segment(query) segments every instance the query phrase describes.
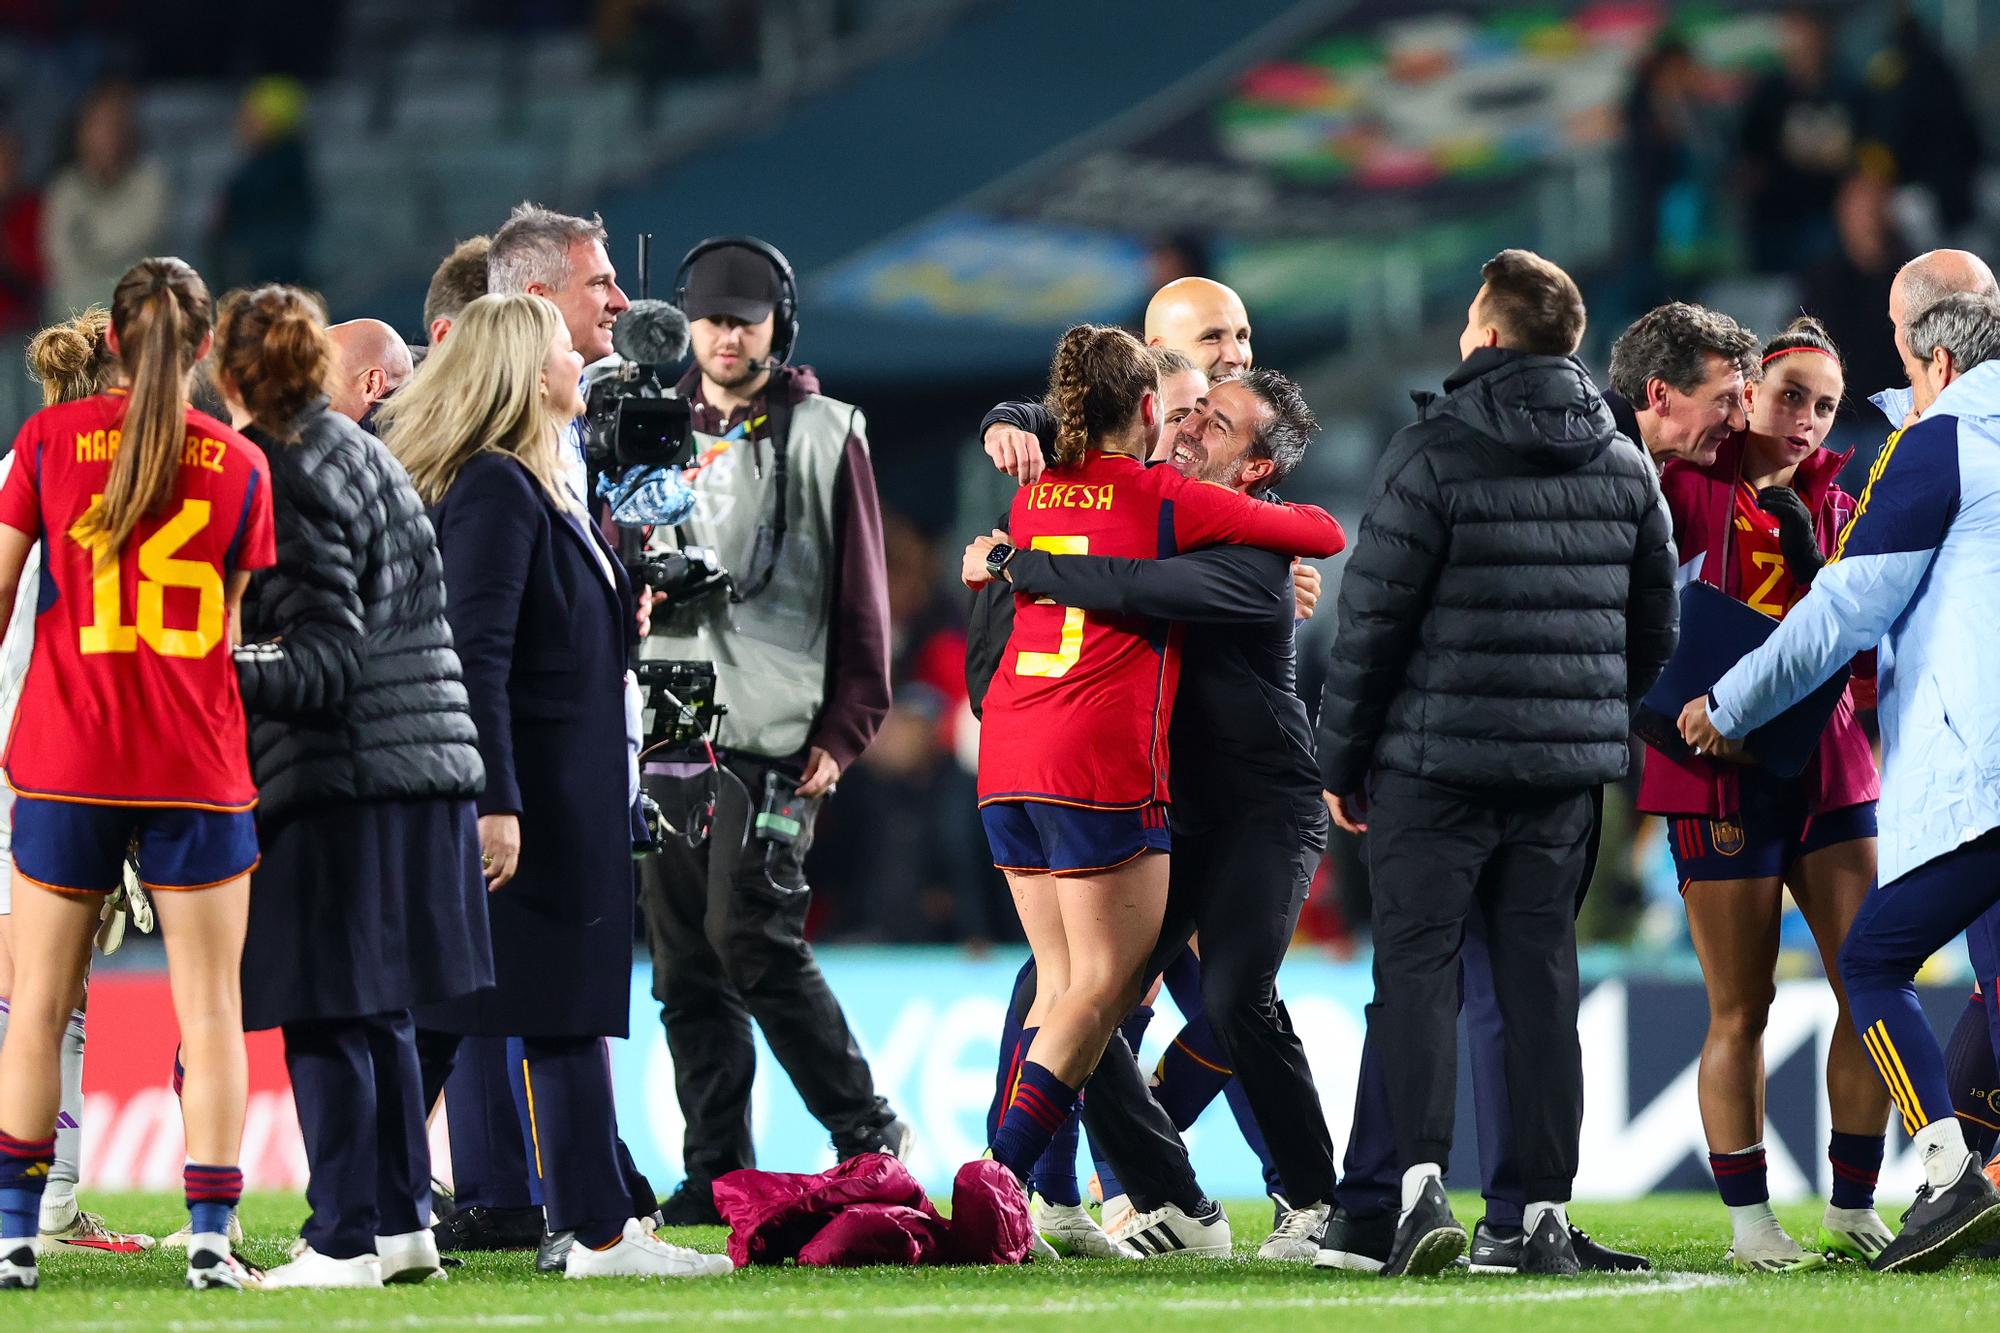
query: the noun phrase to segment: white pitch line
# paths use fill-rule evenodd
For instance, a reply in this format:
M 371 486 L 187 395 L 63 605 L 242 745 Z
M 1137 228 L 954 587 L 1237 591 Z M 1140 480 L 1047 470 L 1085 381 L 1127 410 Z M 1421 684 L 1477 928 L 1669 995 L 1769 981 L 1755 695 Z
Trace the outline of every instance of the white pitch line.
M 1147 1302 L 1132 1297 L 917 1304 L 813 1307 L 809 1317 L 826 1320 L 926 1320 L 1041 1315 L 1130 1314 L 1136 1305 L 1164 1313 L 1240 1313 L 1358 1308 L 1534 1305 L 1667 1296 L 1731 1285 L 1734 1279 L 1714 1275 L 1682 1274 L 1658 1279 L 1633 1278 L 1587 1286 L 1526 1287 L 1507 1291 L 1469 1291 L 1459 1288 L 1430 1292 L 1332 1293 L 1322 1296 L 1173 1297 Z M 361 1319 L 326 1320 L 302 1312 L 298 1319 L 206 1317 L 186 1320 L 102 1320 L 73 1322 L 65 1327 L 84 1333 L 207 1333 L 214 1330 L 281 1330 L 308 1325 L 319 1333 L 345 1333 L 350 1330 L 467 1328 L 490 1329 L 540 1328 L 558 1325 L 612 1327 L 655 1324 L 671 1317 L 690 1317 L 703 1323 L 744 1324 L 790 1322 L 801 1313 L 796 1306 L 688 1311 L 667 1307 L 623 1311 L 453 1315 L 435 1311 Z

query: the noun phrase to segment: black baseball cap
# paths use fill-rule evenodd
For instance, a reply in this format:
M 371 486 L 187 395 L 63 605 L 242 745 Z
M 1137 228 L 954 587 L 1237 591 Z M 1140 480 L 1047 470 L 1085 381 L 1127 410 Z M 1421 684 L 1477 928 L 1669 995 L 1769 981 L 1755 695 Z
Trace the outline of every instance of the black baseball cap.
M 689 270 L 682 302 L 683 313 L 691 320 L 724 316 L 754 324 L 770 315 L 783 295 L 781 279 L 773 263 L 760 252 L 737 244 L 720 246 L 699 256 Z

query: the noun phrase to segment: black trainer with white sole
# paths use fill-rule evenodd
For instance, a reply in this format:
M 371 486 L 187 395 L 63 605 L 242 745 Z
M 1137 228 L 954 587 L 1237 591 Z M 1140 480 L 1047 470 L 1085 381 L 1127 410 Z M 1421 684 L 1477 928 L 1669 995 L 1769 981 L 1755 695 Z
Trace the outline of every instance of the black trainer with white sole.
M 1465 1249 L 1468 1237 L 1466 1231 L 1453 1214 L 1440 1180 L 1434 1176 L 1425 1180 L 1415 1204 L 1399 1221 L 1389 1259 L 1382 1271 L 1385 1276 L 1433 1276 L 1449 1268 Z
M 1544 1214 L 1534 1230 L 1527 1235 L 1520 1254 L 1519 1274 L 1532 1276 L 1575 1276 L 1582 1270 L 1572 1244 L 1570 1229 L 1554 1212 Z
M 1902 1232 L 1870 1263 L 1875 1272 L 1926 1272 L 1941 1269 L 1960 1253 L 1972 1249 L 2000 1232 L 2000 1191 L 1984 1176 L 1978 1156 L 1969 1153 L 1959 1176 L 1942 1191 L 1926 1184 L 1904 1216 Z
M 1470 1273 L 1486 1275 L 1510 1275 L 1519 1272 L 1522 1251 L 1527 1239 L 1522 1228 L 1498 1226 L 1483 1216 L 1476 1224 L 1471 1238 L 1468 1256 Z
M 1388 1261 L 1396 1235 L 1396 1214 L 1390 1212 L 1367 1218 L 1359 1218 L 1342 1209 L 1336 1209 L 1329 1219 L 1321 1239 L 1319 1252 L 1314 1261 L 1315 1267 L 1374 1273 L 1380 1273 Z
M 535 1259 L 535 1269 L 538 1273 L 551 1274 L 564 1273 L 570 1249 L 574 1243 L 574 1231 L 566 1230 L 553 1233 L 545 1231 L 538 1247 Z

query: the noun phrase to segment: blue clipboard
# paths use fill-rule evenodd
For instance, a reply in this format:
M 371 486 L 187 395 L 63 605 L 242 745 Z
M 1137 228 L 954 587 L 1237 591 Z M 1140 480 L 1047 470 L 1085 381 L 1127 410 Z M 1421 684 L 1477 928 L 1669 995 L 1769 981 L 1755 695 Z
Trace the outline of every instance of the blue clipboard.
M 1633 731 L 1648 744 L 1675 758 L 1689 758 L 1693 753 L 1679 735 L 1677 721 L 1687 702 L 1708 692 L 1737 662 L 1763 644 L 1781 623 L 1703 581 L 1684 585 L 1680 597 L 1680 635 L 1678 647 L 1654 687 L 1644 697 L 1634 714 Z M 1808 765 L 1848 683 L 1851 668 L 1844 666 L 1797 704 L 1745 738 L 1745 751 L 1754 764 L 1780 777 L 1795 777 Z

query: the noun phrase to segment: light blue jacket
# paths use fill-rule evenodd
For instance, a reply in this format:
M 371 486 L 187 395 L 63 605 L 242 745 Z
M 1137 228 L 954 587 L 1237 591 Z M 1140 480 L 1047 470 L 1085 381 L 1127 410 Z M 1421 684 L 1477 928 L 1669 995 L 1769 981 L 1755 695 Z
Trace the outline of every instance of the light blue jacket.
M 1884 751 L 1880 812 L 1879 879 L 1887 884 L 2000 824 L 2000 362 L 1986 362 L 1952 383 L 1918 422 L 1886 443 L 1834 557 L 1764 645 L 1737 664 L 1714 688 L 1711 720 L 1725 736 L 1741 737 L 1801 699 L 1857 653 L 1878 645 L 1879 715 Z

